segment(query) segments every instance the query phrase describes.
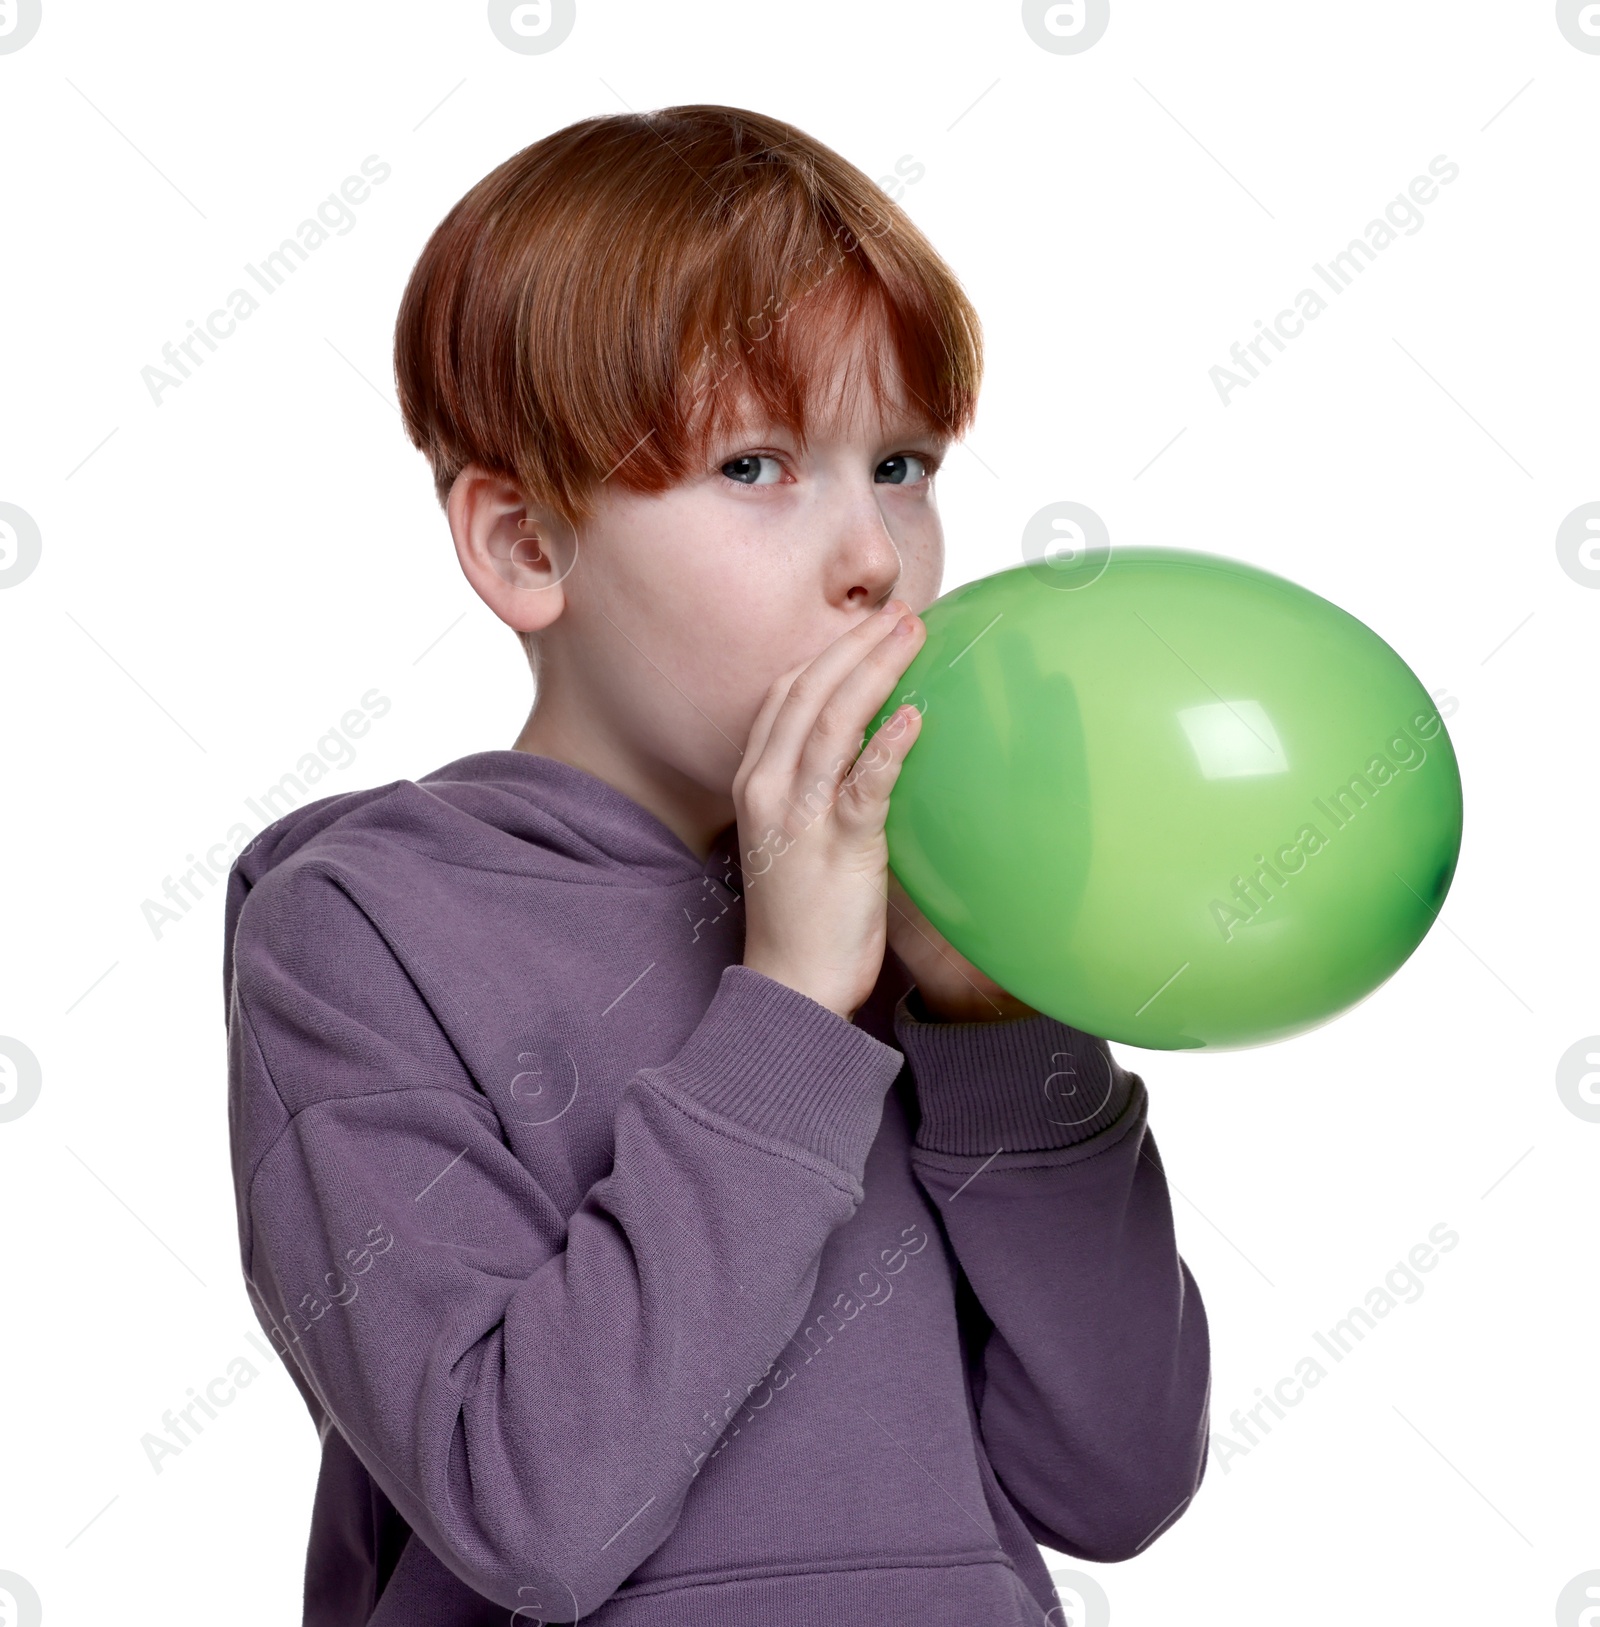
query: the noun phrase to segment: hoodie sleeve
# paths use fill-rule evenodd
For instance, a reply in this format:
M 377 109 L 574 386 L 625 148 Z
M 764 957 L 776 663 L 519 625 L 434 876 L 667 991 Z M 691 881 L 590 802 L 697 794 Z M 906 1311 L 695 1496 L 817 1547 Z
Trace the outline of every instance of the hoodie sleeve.
M 1205 1476 L 1210 1380 L 1208 1324 L 1196 1282 L 1177 1251 L 1166 1179 L 1148 1123 L 1144 1080 L 1115 1063 L 1105 1042 L 1043 1015 L 1001 1023 L 930 1023 L 913 990 L 895 1008 L 894 1031 L 915 1079 L 920 1119 L 911 1156 L 914 1172 L 937 1209 L 982 1316 L 972 1332 L 974 1403 L 991 1466 L 1036 1541 L 1075 1558 L 1107 1563 L 1133 1557 L 1184 1510 Z
M 901 1054 L 788 987 L 740 965 L 728 966 L 701 1021 L 673 1059 L 634 1075 L 615 1115 L 613 1165 L 565 1215 L 506 1144 L 498 1119 L 405 970 L 333 872 L 291 863 L 257 884 L 240 915 L 229 1007 L 230 1118 L 243 1264 L 252 1300 L 270 1337 L 404 1519 L 463 1582 L 510 1612 L 538 1597 L 544 1619 L 569 1621 L 598 1607 L 671 1532 L 707 1449 L 704 1415 L 757 1387 L 808 1310 L 825 1241 L 860 1205 L 864 1167 Z

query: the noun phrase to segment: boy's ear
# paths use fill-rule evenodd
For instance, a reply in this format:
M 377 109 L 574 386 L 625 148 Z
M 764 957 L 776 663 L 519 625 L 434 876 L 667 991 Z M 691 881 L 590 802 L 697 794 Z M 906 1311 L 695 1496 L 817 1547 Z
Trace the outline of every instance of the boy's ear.
M 475 465 L 467 465 L 456 477 L 448 498 L 447 515 L 461 568 L 476 592 L 503 622 L 519 632 L 540 631 L 555 621 L 564 606 L 563 581 L 577 561 L 577 540 L 570 526 L 549 511 L 534 507 L 514 484 Z

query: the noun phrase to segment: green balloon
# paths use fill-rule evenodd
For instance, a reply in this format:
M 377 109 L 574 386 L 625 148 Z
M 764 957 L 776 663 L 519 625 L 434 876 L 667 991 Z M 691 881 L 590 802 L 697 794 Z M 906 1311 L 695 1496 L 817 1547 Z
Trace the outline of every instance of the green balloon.
M 890 864 L 909 896 L 961 954 L 1028 1005 L 1097 1036 L 1151 1049 L 1227 1049 L 1275 1042 L 1314 1027 L 1359 1002 L 1403 965 L 1433 922 L 1453 878 L 1462 835 L 1462 788 L 1454 749 L 1431 697 L 1397 653 L 1361 621 L 1293 582 L 1229 558 L 1162 548 L 1126 548 L 1059 574 L 1043 561 L 980 579 L 946 594 L 924 612 L 927 640 L 873 726 L 909 699 L 923 712 L 920 736 L 904 762 L 886 817 Z

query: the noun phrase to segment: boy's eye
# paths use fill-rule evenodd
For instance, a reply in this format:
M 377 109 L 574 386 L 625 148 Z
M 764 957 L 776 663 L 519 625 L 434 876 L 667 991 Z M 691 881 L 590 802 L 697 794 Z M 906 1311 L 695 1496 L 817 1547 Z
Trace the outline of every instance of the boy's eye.
M 745 454 L 721 464 L 720 471 L 728 479 L 747 486 L 765 486 L 779 483 L 782 477 L 782 462 L 778 457 L 767 454 Z M 904 485 L 916 485 L 931 477 L 938 467 L 938 460 L 928 456 L 908 453 L 894 455 L 879 464 L 874 477 L 877 482 Z
M 880 483 L 915 484 L 932 474 L 937 465 L 917 454 L 898 454 L 883 461 L 878 467 L 877 478 Z
M 762 454 L 747 454 L 728 461 L 721 466 L 721 472 L 729 478 L 742 484 L 751 485 L 768 485 L 777 483 L 781 473 L 781 466 L 777 458 Z M 759 467 L 764 464 L 771 466 L 771 474 L 765 474 Z

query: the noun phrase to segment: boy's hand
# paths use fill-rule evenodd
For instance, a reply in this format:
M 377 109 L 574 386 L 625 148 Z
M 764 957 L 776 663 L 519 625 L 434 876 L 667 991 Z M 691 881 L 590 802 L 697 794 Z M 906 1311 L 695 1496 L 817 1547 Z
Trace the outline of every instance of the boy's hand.
M 891 869 L 889 873 L 888 943 L 914 980 L 919 997 L 930 1018 L 938 1022 L 972 1022 L 1010 1020 L 1039 1014 L 1036 1009 L 1015 998 L 954 949 L 908 896 Z
M 913 706 L 890 716 L 862 751 L 864 733 L 924 641 L 924 626 L 902 601 L 893 600 L 835 640 L 809 663 L 776 679 L 756 716 L 733 787 L 745 887 L 745 965 L 786 984 L 850 1020 L 877 983 L 886 946 L 887 846 L 884 829 L 888 800 L 906 754 L 918 735 L 921 716 Z

